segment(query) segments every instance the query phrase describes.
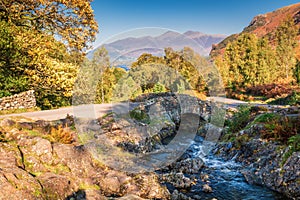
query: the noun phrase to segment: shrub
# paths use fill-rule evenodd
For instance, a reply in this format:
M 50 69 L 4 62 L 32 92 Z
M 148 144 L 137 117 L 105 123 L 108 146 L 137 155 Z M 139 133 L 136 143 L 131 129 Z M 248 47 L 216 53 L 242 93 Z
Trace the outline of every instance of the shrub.
M 267 98 L 274 98 L 279 97 L 283 95 L 290 94 L 292 93 L 293 89 L 289 84 L 276 84 L 272 83 L 274 84 L 267 84 L 255 86 L 251 87 L 247 89 L 247 93 L 256 96 L 263 96 Z
M 265 129 L 260 131 L 261 137 L 265 139 L 270 139 L 282 142 L 282 143 L 287 144 L 288 141 L 290 137 L 297 135 L 300 131 L 300 127 L 299 125 L 300 119 L 299 117 L 295 118 L 283 117 L 277 118 L 277 117 L 265 123 Z
M 8 140 L 8 139 L 4 130 L 0 129 L 0 142 L 7 142 Z
M 237 132 L 241 130 L 247 125 L 250 120 L 251 116 L 251 110 L 250 112 L 251 107 L 243 105 L 242 105 L 240 106 L 239 107 L 239 111 L 235 113 L 234 113 L 233 117 L 231 121 L 227 121 L 227 123 L 229 126 L 229 127 L 228 131 L 232 133 L 233 133 Z
M 300 151 L 300 134 L 296 134 L 298 135 L 293 136 L 288 139 L 288 144 L 290 148 L 289 149 L 284 155 L 281 164 L 283 166 L 289 157 L 295 152 Z
M 22 76 L 18 77 L 14 77 L 0 72 L 0 98 L 3 97 L 12 95 L 20 93 L 25 91 L 29 89 L 28 84 L 28 80 L 26 77 Z
M 280 98 L 270 102 L 269 104 L 278 105 L 300 105 L 300 92 L 293 91 L 292 94 L 287 96 L 288 97 Z
M 136 120 L 144 123 L 148 123 L 150 122 L 150 118 L 144 110 L 141 110 L 137 108 L 129 112 L 130 117 Z
M 153 92 L 155 93 L 159 93 L 166 92 L 167 91 L 164 85 L 158 82 L 158 83 L 155 84 L 153 88 Z
M 65 144 L 71 144 L 74 140 L 74 138 L 72 132 L 70 132 L 66 126 L 65 128 L 61 125 L 57 126 L 59 127 L 52 127 L 50 131 L 50 141 L 53 142 L 57 142 Z
M 241 135 L 235 138 L 234 143 L 235 141 L 235 145 L 239 150 L 242 146 L 242 145 L 249 141 L 250 138 L 249 137 L 247 134 L 242 134 L 244 135 Z
M 290 147 L 292 152 L 300 151 L 300 134 L 296 134 L 298 135 L 293 136 L 288 139 L 288 144 Z

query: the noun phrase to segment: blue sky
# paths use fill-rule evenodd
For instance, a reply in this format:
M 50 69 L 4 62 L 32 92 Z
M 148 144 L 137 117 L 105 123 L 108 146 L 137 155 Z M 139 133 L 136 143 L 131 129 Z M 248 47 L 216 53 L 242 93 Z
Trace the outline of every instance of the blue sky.
M 243 28 L 248 25 L 254 16 L 272 11 L 288 5 L 300 2 L 296 0 L 183 0 L 98 0 L 94 0 L 92 4 L 99 27 L 100 32 L 94 45 L 96 46 L 107 39 L 112 36 L 131 29 L 146 27 L 160 27 L 174 30 L 182 33 L 188 30 L 198 31 L 211 34 L 224 34 L 228 35 L 242 31 Z

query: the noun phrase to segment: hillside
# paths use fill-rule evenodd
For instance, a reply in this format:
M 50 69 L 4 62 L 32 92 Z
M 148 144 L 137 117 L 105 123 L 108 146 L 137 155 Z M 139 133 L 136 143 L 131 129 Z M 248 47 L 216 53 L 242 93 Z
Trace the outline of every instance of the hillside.
M 259 37 L 260 38 L 272 33 L 273 33 L 283 20 L 287 17 L 291 17 L 294 19 L 295 25 L 299 27 L 300 29 L 300 3 L 284 7 L 272 12 L 255 16 L 248 26 L 244 28 L 244 30 L 240 33 L 234 34 L 224 39 L 223 41 L 216 45 L 214 45 L 210 53 L 211 56 L 214 57 L 220 54 L 223 54 L 224 50 L 226 46 L 230 41 L 234 41 L 238 36 L 244 33 L 253 33 Z M 300 39 L 300 30 L 298 34 L 298 39 Z M 297 57 L 300 58 L 300 53 L 297 53 Z M 298 47 L 298 51 L 296 52 L 300 52 L 300 47 Z

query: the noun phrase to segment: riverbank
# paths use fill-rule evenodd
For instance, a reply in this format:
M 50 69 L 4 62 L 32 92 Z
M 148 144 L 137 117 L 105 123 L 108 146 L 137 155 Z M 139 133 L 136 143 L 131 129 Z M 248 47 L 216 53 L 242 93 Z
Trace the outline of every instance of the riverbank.
M 52 121 L 34 120 L 20 117 L 0 120 L 0 158 L 1 188 L 5 188 L 0 194 L 4 199 L 18 199 L 22 198 L 33 199 L 99 199 L 116 198 L 175 199 L 280 199 L 284 198 L 299 199 L 299 151 L 297 142 L 299 125 L 298 110 L 294 109 L 257 107 L 243 107 L 239 109 L 226 106 L 226 115 L 225 128 L 217 127 L 209 122 L 213 119 L 221 119 L 211 117 L 216 105 L 187 96 L 178 96 L 171 94 L 164 94 L 151 96 L 141 100 L 138 107 L 126 113 L 111 113 L 95 120 L 85 119 L 77 119 L 70 116 L 61 120 Z M 217 143 L 207 142 L 207 138 L 213 139 L 219 135 L 221 140 Z M 282 130 L 287 130 L 289 135 L 280 135 Z M 276 129 L 277 138 L 273 138 Z

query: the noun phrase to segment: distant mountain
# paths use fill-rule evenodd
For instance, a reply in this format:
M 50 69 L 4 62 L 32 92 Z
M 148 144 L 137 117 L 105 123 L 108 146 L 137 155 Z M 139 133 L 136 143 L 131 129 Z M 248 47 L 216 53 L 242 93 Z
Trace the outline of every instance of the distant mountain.
M 180 50 L 184 48 L 182 47 L 188 46 L 192 48 L 201 55 L 208 56 L 213 44 L 219 43 L 221 41 L 227 36 L 223 35 L 215 34 L 212 35 L 194 31 L 188 31 L 182 34 L 172 31 L 168 31 L 156 37 L 149 36 L 139 37 L 138 38 L 130 37 L 124 39 L 118 40 L 108 44 L 103 44 L 108 51 L 111 59 L 111 62 L 115 62 L 115 64 L 123 64 L 130 63 L 137 58 L 143 53 L 150 53 L 154 55 L 164 55 L 164 48 L 171 47 L 175 50 Z M 89 52 L 88 57 L 92 58 L 92 55 L 95 50 Z
M 263 37 L 274 32 L 276 29 L 285 18 L 289 16 L 293 18 L 294 21 L 296 26 L 299 27 L 299 34 L 298 38 L 300 42 L 300 3 L 299 3 L 284 7 L 272 12 L 255 16 L 248 26 L 244 28 L 244 30 L 240 33 L 231 35 L 218 44 L 213 46 L 212 50 L 210 54 L 213 58 L 214 57 L 221 54 L 222 55 L 228 43 L 235 40 L 240 34 L 245 33 L 253 33 L 257 35 L 259 37 Z M 300 44 L 297 52 L 299 52 L 298 56 L 300 59 Z M 271 43 L 273 42 L 272 40 Z

